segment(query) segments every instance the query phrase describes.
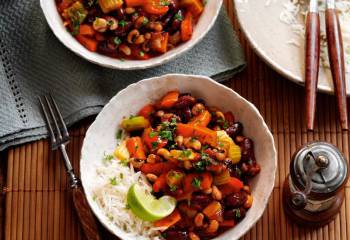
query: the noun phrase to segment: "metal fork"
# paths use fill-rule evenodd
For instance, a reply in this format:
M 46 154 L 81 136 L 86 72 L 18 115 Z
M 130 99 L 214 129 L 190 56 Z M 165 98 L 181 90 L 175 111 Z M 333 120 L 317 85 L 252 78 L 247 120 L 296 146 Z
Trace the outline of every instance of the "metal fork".
M 66 145 L 69 143 L 70 139 L 68 131 L 62 116 L 54 99 L 50 94 L 49 96 L 45 96 L 39 97 L 39 100 L 47 126 L 49 133 L 51 141 L 51 149 L 55 150 L 59 149 L 62 154 L 67 173 L 70 179 L 70 186 L 72 190 L 73 200 L 75 208 L 86 237 L 90 240 L 101 240 L 97 229 L 97 225 L 94 217 L 88 204 L 82 187 L 79 179 L 74 173 L 73 168 L 69 159 L 66 149 Z

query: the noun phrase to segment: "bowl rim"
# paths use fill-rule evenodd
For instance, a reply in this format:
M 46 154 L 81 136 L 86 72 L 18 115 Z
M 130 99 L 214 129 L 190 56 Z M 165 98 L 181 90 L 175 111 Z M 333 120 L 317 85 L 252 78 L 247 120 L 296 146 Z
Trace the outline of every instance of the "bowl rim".
M 190 50 L 200 42 L 201 42 L 214 25 L 218 17 L 223 4 L 223 0 L 213 0 L 218 2 L 218 6 L 214 14 L 214 16 L 207 25 L 204 31 L 200 32 L 197 38 L 192 38 L 188 41 L 182 44 L 184 46 L 183 49 L 176 51 L 177 47 L 170 51 L 169 51 L 167 55 L 162 54 L 162 55 L 152 58 L 148 60 L 124 60 L 131 64 L 119 64 L 123 61 L 95 52 L 92 52 L 84 48 L 81 44 L 77 42 L 81 47 L 73 46 L 77 44 L 70 41 L 72 40 L 68 36 L 69 33 L 66 29 L 64 32 L 59 29 L 55 23 L 56 15 L 51 14 L 48 4 L 50 4 L 49 1 L 53 2 L 56 0 L 40 0 L 40 5 L 45 17 L 47 23 L 52 31 L 56 37 L 62 44 L 73 52 L 80 57 L 88 61 L 103 67 L 120 70 L 139 70 L 151 68 L 159 66 L 179 57 Z
M 234 12 L 241 30 L 242 30 L 244 35 L 247 39 L 254 52 L 270 67 L 279 74 L 285 78 L 295 83 L 300 86 L 305 87 L 305 82 L 302 75 L 300 76 L 287 69 L 281 64 L 273 59 L 270 54 L 267 53 L 264 49 L 260 47 L 258 42 L 252 35 L 251 31 L 245 27 L 245 23 L 242 18 L 242 15 L 246 13 L 241 11 L 236 7 L 243 3 L 239 0 L 232 0 L 234 3 Z M 321 93 L 325 93 L 327 94 L 334 95 L 334 89 L 332 86 L 328 86 L 319 84 L 317 86 L 317 91 Z M 346 92 L 347 96 L 350 96 L 350 92 Z
M 117 100 L 118 97 L 126 92 L 131 88 L 132 89 L 149 82 L 159 80 L 165 78 L 181 77 L 186 78 L 198 78 L 203 80 L 208 81 L 227 92 L 233 94 L 249 106 L 257 115 L 257 121 L 260 121 L 263 130 L 272 144 L 272 150 L 271 148 L 273 159 L 269 160 L 273 162 L 273 174 L 271 174 L 271 184 L 268 189 L 266 196 L 261 204 L 264 207 L 258 210 L 261 212 L 258 212 L 257 217 L 250 222 L 247 229 L 244 230 L 240 237 L 247 233 L 262 216 L 267 206 L 275 185 L 276 174 L 277 170 L 277 152 L 273 136 L 262 116 L 259 111 L 254 105 L 232 89 L 226 86 L 221 84 L 206 76 L 198 75 L 176 74 L 167 74 L 165 75 L 159 76 L 145 79 L 138 82 L 129 85 L 125 88 L 120 91 L 114 96 L 110 100 L 104 107 L 90 126 L 87 131 L 82 144 L 80 162 L 80 166 L 84 156 L 83 151 L 86 144 L 87 139 L 90 134 L 92 128 L 96 123 L 102 116 L 101 113 L 108 105 Z M 86 195 L 88 203 L 89 204 L 94 214 L 99 220 L 102 225 L 106 228 L 113 234 L 123 239 L 123 237 L 116 234 L 112 227 L 103 221 L 95 211 L 98 211 L 93 207 L 91 207 L 93 204 L 93 200 L 90 196 Z M 81 181 L 85 193 L 89 188 L 84 184 L 84 181 Z M 79 168 L 80 176 L 84 176 L 84 174 L 81 167 Z M 220 236 L 219 236 L 214 239 L 220 239 Z M 232 231 L 234 229 L 231 229 L 226 232 Z M 83 177 L 80 179 L 84 179 Z

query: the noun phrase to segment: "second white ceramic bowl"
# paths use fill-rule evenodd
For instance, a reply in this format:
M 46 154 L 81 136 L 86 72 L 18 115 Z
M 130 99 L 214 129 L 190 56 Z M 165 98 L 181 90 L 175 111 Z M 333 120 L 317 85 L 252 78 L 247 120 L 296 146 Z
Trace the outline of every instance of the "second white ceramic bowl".
M 274 186 L 277 163 L 277 156 L 272 135 L 259 112 L 254 105 L 249 102 L 232 90 L 218 83 L 207 77 L 199 76 L 173 74 L 144 80 L 132 85 L 121 91 L 114 97 L 110 101 L 104 108 L 93 123 L 88 130 L 83 144 L 80 164 L 81 178 L 84 189 L 89 203 L 93 211 L 106 228 L 122 239 L 129 239 L 123 231 L 111 223 L 93 199 L 93 190 L 99 187 L 96 181 L 97 177 L 96 166 L 101 166 L 103 157 L 105 152 L 113 151 L 116 145 L 115 133 L 117 132 L 120 123 L 123 116 L 135 115 L 141 107 L 148 103 L 154 102 L 166 93 L 171 90 L 177 89 L 181 92 L 188 92 L 197 97 L 203 98 L 210 106 L 216 106 L 225 111 L 232 111 L 236 120 L 242 122 L 244 126 L 244 135 L 254 140 L 256 161 L 261 165 L 261 172 L 254 178 L 250 182 L 254 200 L 252 208 L 248 211 L 246 217 L 232 229 L 219 236 L 215 239 L 228 240 L 238 239 L 252 227 L 262 215 Z
M 55 0 L 40 0 L 41 7 L 44 13 L 46 19 L 50 27 L 58 39 L 73 52 L 89 61 L 102 66 L 115 69 L 127 70 L 144 69 L 154 67 L 165 63 L 176 57 L 177 57 L 191 49 L 199 42 L 200 42 L 212 27 L 216 20 L 222 5 L 223 0 L 208 0 L 204 10 L 198 22 L 194 27 L 192 39 L 187 42 L 182 44 L 166 53 L 157 57 L 142 61 L 138 60 L 127 60 L 123 61 L 90 51 L 83 46 L 67 31 L 57 10 Z

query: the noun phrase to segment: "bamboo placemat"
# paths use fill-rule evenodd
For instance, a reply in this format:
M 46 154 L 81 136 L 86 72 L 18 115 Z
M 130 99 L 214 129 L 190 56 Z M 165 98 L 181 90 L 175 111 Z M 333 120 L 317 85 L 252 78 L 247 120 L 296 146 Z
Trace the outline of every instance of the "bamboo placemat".
M 346 199 L 335 221 L 319 229 L 306 229 L 295 225 L 286 220 L 281 203 L 282 192 L 281 187 L 288 171 L 290 158 L 298 146 L 313 140 L 323 140 L 333 143 L 341 149 L 348 160 L 349 156 L 349 132 L 342 132 L 336 118 L 335 104 L 334 97 L 322 94 L 318 95 L 318 106 L 316 130 L 312 133 L 306 131 L 304 121 L 304 89 L 288 81 L 274 72 L 268 67 L 253 53 L 234 18 L 232 0 L 226 0 L 225 4 L 237 31 L 246 55 L 248 64 L 247 69 L 226 84 L 258 107 L 273 134 L 278 152 L 278 170 L 274 190 L 264 214 L 260 221 L 247 233 L 243 239 L 270 239 L 341 240 L 350 239 L 350 182 L 346 188 Z M 73 209 L 64 167 L 59 154 L 50 152 L 48 141 L 40 141 L 10 149 L 0 162 L 0 187 L 4 186 L 4 198 L 0 199 L 0 225 L 2 232 L 0 239 L 13 240 L 31 239 L 35 240 L 58 239 L 85 239 L 82 232 Z M 75 170 L 79 170 L 79 158 L 82 142 L 87 128 L 93 119 L 88 119 L 71 128 L 72 140 L 67 149 Z M 105 239 L 114 239 L 105 230 L 101 227 Z

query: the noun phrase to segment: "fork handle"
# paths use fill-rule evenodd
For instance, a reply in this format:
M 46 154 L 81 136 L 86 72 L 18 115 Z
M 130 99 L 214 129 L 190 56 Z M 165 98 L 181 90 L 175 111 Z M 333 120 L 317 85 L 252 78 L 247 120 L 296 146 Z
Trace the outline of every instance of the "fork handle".
M 320 17 L 318 12 L 309 12 L 307 16 L 306 23 L 306 31 L 305 68 L 305 73 L 306 95 L 306 115 L 307 127 L 310 131 L 314 129 L 315 116 L 316 108 L 316 96 L 318 80 L 319 70 L 320 44 Z
M 327 35 L 328 49 L 330 64 L 333 80 L 339 115 L 341 126 L 343 130 L 348 130 L 348 125 L 347 102 L 346 95 L 345 70 L 344 55 L 342 37 L 340 25 L 336 10 L 334 8 L 330 8 L 326 10 L 326 29 Z
M 89 206 L 82 187 L 80 184 L 79 184 L 74 187 L 72 187 L 73 199 L 74 205 L 82 227 L 86 237 L 89 240 L 99 240 L 102 238 L 100 238 L 95 218 L 94 217 Z

